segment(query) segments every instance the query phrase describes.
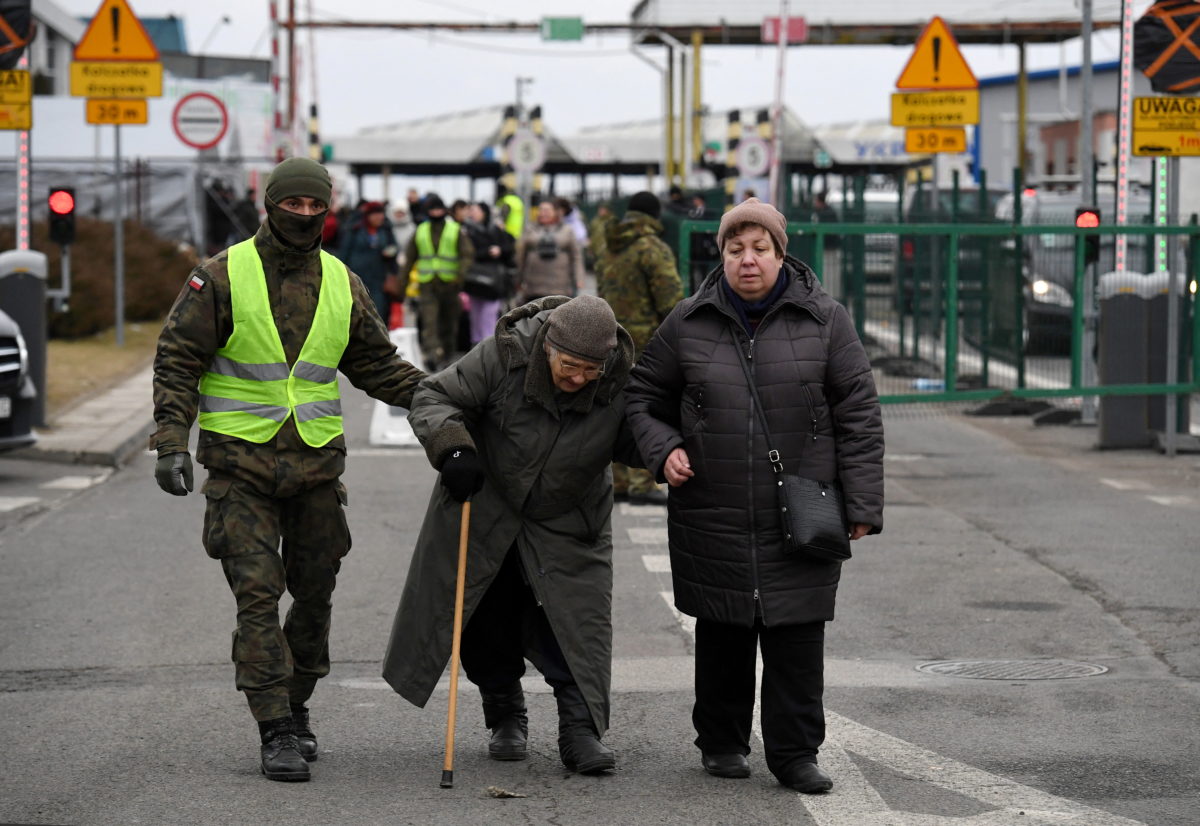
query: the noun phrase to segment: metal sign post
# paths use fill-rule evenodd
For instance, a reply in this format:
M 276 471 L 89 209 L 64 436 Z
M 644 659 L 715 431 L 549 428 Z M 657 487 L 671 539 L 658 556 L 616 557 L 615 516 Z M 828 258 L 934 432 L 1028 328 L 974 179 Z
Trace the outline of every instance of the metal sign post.
M 772 112 L 772 135 L 773 151 L 770 158 L 769 189 L 769 201 L 779 209 L 783 210 L 782 174 L 783 156 L 783 101 L 786 70 L 786 52 L 788 40 L 789 16 L 788 0 L 780 0 L 780 22 L 779 26 L 775 96 Z
M 1123 2 L 1122 6 L 1120 64 L 1120 76 L 1118 106 L 1118 140 L 1115 223 L 1121 227 L 1127 223 L 1129 187 L 1129 167 L 1131 156 L 1132 107 L 1133 35 L 1133 2 Z M 1114 269 L 1119 272 L 1127 271 L 1127 235 L 1117 234 L 1115 241 L 1115 254 Z
M 121 176 L 121 161 L 120 124 L 114 124 L 114 191 L 115 195 L 114 218 L 114 279 L 115 301 L 115 324 L 116 346 L 124 347 L 124 239 L 123 224 L 124 214 L 123 191 Z
M 1093 78 L 1092 37 L 1092 0 L 1082 0 L 1082 26 L 1081 31 L 1083 55 L 1080 77 L 1081 105 L 1081 139 L 1079 168 L 1081 177 L 1082 204 L 1089 207 L 1097 206 L 1094 188 L 1093 165 L 1093 117 L 1092 82 Z M 1093 355 L 1095 350 L 1096 323 L 1095 274 L 1097 264 L 1087 266 L 1083 295 L 1085 318 L 1083 346 L 1084 360 L 1082 381 L 1085 386 L 1093 386 L 1096 381 L 1096 364 Z M 1086 396 L 1081 399 L 1081 424 L 1096 425 L 1097 397 Z
M 1178 382 L 1180 307 L 1182 268 L 1178 259 L 1180 246 L 1179 235 L 1168 235 L 1168 249 L 1167 346 L 1165 383 L 1172 385 Z M 1179 225 L 1180 165 L 1179 156 L 1171 156 L 1168 160 L 1168 222 L 1173 225 Z M 1166 396 L 1164 449 L 1167 457 L 1175 457 L 1177 447 L 1177 394 L 1171 393 Z

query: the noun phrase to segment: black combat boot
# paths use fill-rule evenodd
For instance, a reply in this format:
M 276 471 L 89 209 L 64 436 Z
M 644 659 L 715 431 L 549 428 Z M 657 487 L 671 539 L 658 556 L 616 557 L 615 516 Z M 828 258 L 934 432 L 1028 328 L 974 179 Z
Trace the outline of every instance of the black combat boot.
M 318 756 L 318 746 L 316 736 L 312 730 L 309 718 L 309 710 L 302 704 L 292 704 L 291 709 L 293 722 L 298 745 L 298 751 L 307 762 L 315 761 Z
M 492 732 L 488 747 L 489 755 L 492 759 L 510 761 L 527 759 L 527 711 L 521 685 L 519 681 L 504 691 L 495 693 L 481 692 L 485 724 Z
M 566 768 L 586 775 L 615 769 L 615 753 L 601 743 L 588 707 L 578 686 L 555 688 L 559 717 L 559 735 L 558 742 L 561 760 Z
M 310 777 L 308 765 L 299 751 L 293 722 L 291 716 L 259 722 L 260 737 L 262 742 L 261 753 L 261 770 L 268 779 L 279 781 L 308 781 Z

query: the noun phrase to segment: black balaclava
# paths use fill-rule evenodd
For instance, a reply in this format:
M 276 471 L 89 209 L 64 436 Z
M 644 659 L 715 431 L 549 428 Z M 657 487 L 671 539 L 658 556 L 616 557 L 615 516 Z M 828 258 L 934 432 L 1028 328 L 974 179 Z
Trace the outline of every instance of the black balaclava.
M 278 204 L 290 197 L 307 197 L 317 199 L 328 205 L 332 197 L 332 183 L 327 170 L 317 162 L 306 158 L 290 158 L 279 164 L 272 172 L 268 179 L 264 201 L 270 230 L 285 245 L 301 251 L 309 251 L 319 245 L 328 210 L 312 215 L 302 215 L 285 210 Z

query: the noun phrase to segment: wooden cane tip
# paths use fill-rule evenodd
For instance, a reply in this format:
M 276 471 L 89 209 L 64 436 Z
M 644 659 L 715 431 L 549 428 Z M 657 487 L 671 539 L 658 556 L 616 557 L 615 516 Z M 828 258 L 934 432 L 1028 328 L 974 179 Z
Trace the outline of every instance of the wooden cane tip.
M 440 785 L 441 788 L 453 788 L 454 783 L 453 778 L 453 770 L 443 770 Z

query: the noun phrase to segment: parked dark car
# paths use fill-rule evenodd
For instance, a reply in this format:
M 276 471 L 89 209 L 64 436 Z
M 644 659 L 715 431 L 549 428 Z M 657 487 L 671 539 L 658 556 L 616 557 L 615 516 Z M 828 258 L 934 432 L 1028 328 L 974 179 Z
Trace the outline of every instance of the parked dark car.
M 29 355 L 19 327 L 7 314 L 0 312 L 0 452 L 29 446 L 37 440 L 32 431 L 36 390 L 29 372 Z
M 1063 355 L 1070 352 L 1074 306 L 1075 236 L 1067 234 L 1040 233 L 1024 236 L 1021 256 L 1024 285 L 1023 325 L 1025 352 L 1030 355 Z M 1026 225 L 1069 226 L 1074 224 L 1076 207 L 1081 206 L 1079 193 L 1075 191 L 1049 191 L 1030 188 L 1022 194 L 1022 223 Z M 1127 243 L 1127 269 L 1136 272 L 1153 271 L 1153 263 L 1148 258 L 1147 235 L 1129 235 Z M 1128 224 L 1142 224 L 1149 222 L 1151 206 L 1148 192 L 1135 188 L 1130 192 Z M 1115 265 L 1115 236 L 1101 236 L 1096 272 L 1100 274 L 1111 272 Z M 997 202 L 996 219 L 1010 223 L 1013 215 L 1013 198 L 1011 194 Z M 1110 187 L 1097 193 L 1105 223 L 1116 223 L 1110 209 L 1104 209 L 1113 201 Z M 1004 242 L 1007 249 L 1012 250 L 1013 241 L 1007 238 Z

